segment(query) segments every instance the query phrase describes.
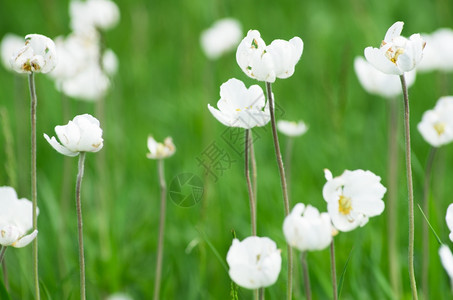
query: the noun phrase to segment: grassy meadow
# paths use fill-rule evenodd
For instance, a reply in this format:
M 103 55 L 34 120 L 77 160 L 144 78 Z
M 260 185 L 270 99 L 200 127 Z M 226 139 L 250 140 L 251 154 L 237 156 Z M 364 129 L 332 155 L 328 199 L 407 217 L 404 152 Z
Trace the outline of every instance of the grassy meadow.
M 327 210 L 321 191 L 325 182 L 323 169 L 328 167 L 336 177 L 346 170 L 365 169 L 381 177 L 387 188 L 387 138 L 389 127 L 388 100 L 365 93 L 354 72 L 353 61 L 368 46 L 378 46 L 389 26 L 399 20 L 406 22 L 402 35 L 431 32 L 440 27 L 453 27 L 453 2 L 446 0 L 381 1 L 377 0 L 312 1 L 186 0 L 163 1 L 115 0 L 121 11 L 121 23 L 104 35 L 104 43 L 118 55 L 120 65 L 101 109 L 98 104 L 64 97 L 55 88 L 53 81 L 44 74 L 36 74 L 38 101 L 37 131 L 38 143 L 39 269 L 42 299 L 79 299 L 79 278 L 75 194 L 77 159 L 60 155 L 43 139 L 43 132 L 53 137 L 55 125 L 64 125 L 77 114 L 89 113 L 101 119 L 105 147 L 99 153 L 87 155 L 82 192 L 88 299 L 103 299 L 115 292 L 124 292 L 136 299 L 152 299 L 158 231 L 160 195 L 156 161 L 147 159 L 146 137 L 151 134 L 159 141 L 171 135 L 177 149 L 174 156 L 164 161 L 167 185 L 180 173 L 193 173 L 202 179 L 204 191 L 201 201 L 189 207 L 178 206 L 168 197 L 163 275 L 161 299 L 230 299 L 231 284 L 225 260 L 234 232 L 240 240 L 250 235 L 249 203 L 243 168 L 243 157 L 225 140 L 226 130 L 208 111 L 207 104 L 215 105 L 219 98 L 219 86 L 234 76 L 249 85 L 265 83 L 249 79 L 237 65 L 234 51 L 210 62 L 201 50 L 199 38 L 201 32 L 219 18 L 234 17 L 242 23 L 244 37 L 249 29 L 258 29 L 266 42 L 298 36 L 304 40 L 304 51 L 293 76 L 272 85 L 280 119 L 303 120 L 310 126 L 308 132 L 295 140 L 291 160 L 290 200 L 292 208 L 297 201 L 313 205 L 321 211 Z M 398 226 L 394 229 L 398 238 L 401 285 L 400 298 L 392 292 L 389 280 L 387 210 L 363 227 L 335 237 L 337 271 L 342 287 L 340 299 L 411 299 L 407 263 L 408 222 L 403 130 L 403 99 L 397 100 L 400 114 L 399 135 Z M 30 198 L 30 144 L 29 97 L 27 77 L 12 73 L 1 67 L 0 72 L 0 185 L 13 186 L 20 197 Z M 282 270 L 276 284 L 266 289 L 266 299 L 284 299 L 286 292 L 286 244 L 282 229 L 284 210 L 271 130 L 269 125 L 254 131 L 258 178 L 258 235 L 271 237 L 282 251 Z M 424 172 L 430 147 L 415 128 L 425 110 L 433 108 L 439 97 L 453 94 L 453 75 L 437 72 L 419 74 L 410 92 L 412 145 L 415 203 L 415 269 L 421 297 L 422 229 L 426 224 L 417 206 L 422 203 Z M 51 37 L 69 34 L 68 1 L 44 0 L 0 1 L 0 37 L 9 32 L 24 36 L 29 33 L 39 33 Z M 429 220 L 443 242 L 451 248 L 445 218 L 446 209 L 453 200 L 453 148 L 451 144 L 440 148 L 435 161 L 431 187 Z M 6 257 L 11 299 L 33 299 L 32 246 L 19 249 L 8 249 Z M 328 249 L 307 254 L 314 299 L 332 299 L 329 253 Z M 440 263 L 436 238 L 430 236 L 429 299 L 448 299 L 452 297 L 449 279 Z M 198 162 L 214 144 L 230 159 L 221 165 L 210 165 L 217 178 Z M 304 299 L 299 252 L 295 251 L 294 299 Z M 239 299 L 252 299 L 252 291 L 239 288 Z M 280 142 L 285 155 L 287 138 L 280 134 Z M 96 115 L 102 109 L 105 116 Z

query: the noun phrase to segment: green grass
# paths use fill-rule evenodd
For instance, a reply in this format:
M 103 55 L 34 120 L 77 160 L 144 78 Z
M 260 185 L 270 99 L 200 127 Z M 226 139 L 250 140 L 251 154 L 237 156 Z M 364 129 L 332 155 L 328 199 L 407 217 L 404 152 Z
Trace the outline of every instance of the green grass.
M 101 154 L 88 154 L 82 196 L 84 215 L 88 299 L 102 299 L 115 291 L 127 292 L 136 299 L 151 299 L 153 290 L 159 209 L 159 191 L 156 162 L 146 159 L 146 137 L 152 133 L 159 141 L 171 134 L 177 148 L 175 156 L 165 161 L 167 182 L 180 173 L 191 172 L 204 179 L 205 194 L 201 202 L 191 208 L 180 208 L 169 200 L 161 299 L 230 299 L 231 281 L 216 253 L 224 260 L 232 239 L 231 229 L 235 230 L 240 240 L 250 233 L 248 199 L 242 160 L 221 138 L 225 128 L 210 115 L 206 105 L 218 102 L 220 85 L 234 76 L 249 85 L 258 83 L 248 78 L 236 64 L 234 52 L 210 63 L 199 47 L 199 33 L 218 18 L 229 16 L 239 19 L 245 31 L 258 28 L 267 43 L 277 38 L 288 39 L 298 34 L 305 42 L 305 50 L 294 74 L 290 79 L 276 81 L 272 89 L 285 119 L 303 119 L 311 126 L 307 134 L 296 140 L 294 146 L 290 197 L 293 205 L 298 202 L 310 203 L 325 212 L 326 206 L 321 193 L 325 181 L 322 169 L 328 168 L 337 176 L 347 169 L 368 169 L 379 175 L 387 186 L 387 106 L 385 100 L 367 94 L 360 85 L 353 71 L 353 57 L 362 54 L 366 46 L 379 44 L 389 26 L 398 20 L 406 21 L 403 33 L 430 32 L 440 27 L 453 27 L 453 4 L 447 0 L 363 1 L 224 1 L 117 1 L 121 11 L 121 23 L 106 34 L 106 44 L 119 55 L 120 68 L 105 102 L 104 147 Z M 50 79 L 43 75 L 37 75 L 38 108 L 38 182 L 40 275 L 42 299 L 78 299 L 78 259 L 74 195 L 77 159 L 66 158 L 54 151 L 42 137 L 43 132 L 54 136 L 54 127 L 81 113 L 95 113 L 95 104 L 70 99 L 70 118 L 64 117 L 61 98 Z M 337 269 L 339 276 L 347 262 L 340 299 L 392 299 L 388 274 L 386 211 L 364 227 L 336 236 Z M 20 197 L 30 198 L 29 157 L 29 100 L 26 79 L 0 68 L 0 106 L 5 108 L 10 122 L 18 183 L 15 187 Z M 69 34 L 68 1 L 26 0 L 20 1 L 3 1 L 0 5 L 0 37 L 9 32 L 24 35 L 37 32 L 52 37 Z M 268 124 L 255 144 L 258 167 L 258 234 L 271 237 L 284 250 L 286 246 L 282 232 L 283 206 L 277 167 Z M 425 110 L 432 108 L 439 97 L 453 92 L 451 75 L 430 73 L 417 75 L 416 83 L 410 90 L 415 202 L 421 204 L 424 167 L 429 148 L 415 128 Z M 451 246 L 444 217 L 453 192 L 453 145 L 440 149 L 434 168 L 430 222 L 442 240 Z M 33 299 L 31 246 L 23 249 L 9 249 L 6 256 L 12 299 Z M 399 254 L 402 267 L 403 299 L 411 299 L 407 272 L 407 196 L 403 157 L 404 145 L 400 127 L 400 143 L 398 224 Z M 329 251 L 325 250 L 308 255 L 312 289 L 315 300 L 331 298 Z M 196 160 L 213 141 L 236 160 L 216 182 L 204 173 Z M 445 299 L 452 297 L 447 276 L 439 262 L 436 239 L 431 237 L 430 299 Z M 283 266 L 278 282 L 266 290 L 266 299 L 283 299 L 286 287 L 286 252 L 282 250 Z M 419 288 L 421 283 L 421 228 L 427 224 L 416 208 L 416 236 L 415 265 Z M 0 185 L 8 185 L 5 137 L 0 134 Z M 295 299 L 304 299 L 301 279 L 299 274 L 295 283 Z M 250 299 L 253 293 L 239 287 L 238 299 Z M 69 177 L 63 177 L 65 159 L 70 168 Z M 105 171 L 98 168 L 102 154 L 105 158 Z M 66 180 L 70 189 L 61 193 Z M 285 139 L 280 136 L 284 152 Z M 196 245 L 186 252 L 191 242 Z

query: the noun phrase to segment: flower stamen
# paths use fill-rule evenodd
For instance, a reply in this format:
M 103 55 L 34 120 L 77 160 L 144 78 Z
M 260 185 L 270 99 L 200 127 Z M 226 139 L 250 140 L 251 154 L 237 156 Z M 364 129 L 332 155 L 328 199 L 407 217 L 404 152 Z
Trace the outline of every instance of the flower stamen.
M 438 135 L 441 136 L 445 131 L 446 124 L 443 122 L 438 122 L 433 125 L 435 126 L 433 126 Z
M 338 201 L 339 203 L 339 212 L 344 215 L 349 215 L 352 208 L 351 198 L 345 197 L 344 195 L 340 195 L 340 197 Z

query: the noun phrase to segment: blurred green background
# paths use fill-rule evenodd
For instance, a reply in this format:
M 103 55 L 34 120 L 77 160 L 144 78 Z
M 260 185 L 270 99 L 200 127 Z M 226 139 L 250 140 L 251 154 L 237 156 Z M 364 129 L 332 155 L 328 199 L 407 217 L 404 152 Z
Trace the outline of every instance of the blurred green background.
M 102 299 L 114 292 L 126 292 L 136 299 L 152 299 L 159 213 L 159 191 L 156 162 L 146 158 L 146 138 L 152 133 L 158 141 L 172 135 L 177 153 L 165 161 L 167 184 L 178 174 L 190 172 L 203 178 L 205 191 L 201 202 L 189 208 L 179 207 L 168 198 L 163 275 L 161 299 L 229 299 L 231 281 L 222 264 L 232 240 L 232 228 L 241 240 L 250 234 L 248 197 L 243 170 L 243 159 L 221 139 L 226 128 L 211 116 L 206 106 L 218 102 L 220 84 L 233 77 L 243 80 L 247 86 L 258 83 L 245 76 L 235 62 L 235 53 L 230 53 L 213 62 L 207 60 L 199 45 L 199 33 L 221 17 L 234 17 L 242 23 L 244 37 L 248 29 L 258 29 L 267 44 L 277 38 L 288 40 L 297 34 L 305 41 L 304 52 L 293 76 L 285 80 L 276 80 L 273 89 L 283 119 L 295 120 L 302 119 L 311 127 L 306 134 L 295 141 L 292 158 L 290 194 L 292 205 L 298 202 L 310 203 L 322 211 L 327 210 L 321 191 L 325 182 L 323 168 L 329 168 L 335 176 L 347 169 L 366 169 L 382 177 L 383 184 L 387 186 L 387 148 L 388 106 L 386 100 L 367 94 L 360 85 L 353 71 L 353 57 L 362 55 L 365 47 L 379 45 L 388 27 L 398 20 L 405 21 L 403 34 L 407 36 L 416 32 L 431 32 L 440 27 L 453 27 L 453 3 L 448 0 L 361 1 L 357 0 L 331 1 L 247 1 L 210 1 L 192 0 L 156 1 L 116 1 L 121 11 L 121 20 L 118 26 L 105 34 L 105 44 L 119 56 L 120 67 L 105 101 L 105 115 L 102 125 L 105 143 L 101 153 L 88 155 L 83 186 L 83 202 L 88 299 Z M 79 279 L 74 193 L 77 159 L 64 157 L 54 151 L 42 137 L 43 132 L 54 136 L 54 126 L 65 124 L 77 114 L 96 113 L 96 104 L 70 99 L 64 104 L 52 81 L 45 75 L 37 75 L 38 111 L 38 183 L 40 276 L 43 299 L 78 299 Z M 387 216 L 385 211 L 381 216 L 372 218 L 367 226 L 336 236 L 337 270 L 340 277 L 349 258 L 340 299 L 396 299 L 390 288 L 387 251 Z M 11 185 L 5 164 L 14 165 L 18 196 L 30 198 L 29 159 L 29 99 L 27 79 L 0 68 L 0 107 L 2 111 L 0 142 L 0 185 Z M 269 124 L 255 142 L 258 168 L 258 235 L 271 237 L 283 251 L 282 271 L 276 284 L 266 289 L 266 299 L 283 299 L 286 288 L 286 245 L 282 231 L 283 207 L 280 184 Z M 69 34 L 68 1 L 43 0 L 0 1 L 0 37 L 9 32 L 24 36 L 29 33 L 39 33 L 52 37 Z M 453 93 L 451 74 L 432 73 L 417 75 L 416 83 L 410 90 L 415 201 L 421 203 L 423 191 L 423 174 L 429 147 L 415 128 L 424 111 L 433 108 L 438 97 Z M 453 194 L 453 145 L 447 145 L 440 150 L 435 162 L 432 186 L 430 221 L 442 240 L 450 246 L 444 214 Z M 32 299 L 33 291 L 31 246 L 23 249 L 8 249 L 6 257 L 12 299 Z M 403 157 L 404 143 L 400 127 L 398 228 L 394 228 L 398 235 L 403 299 L 411 298 L 407 270 L 407 196 Z M 312 288 L 315 300 L 331 298 L 329 250 L 308 254 Z M 430 299 L 446 299 L 452 297 L 449 280 L 439 261 L 437 243 L 432 236 L 430 246 Z M 235 160 L 216 181 L 204 172 L 196 159 L 214 142 Z M 416 207 L 416 236 L 415 263 L 419 287 L 421 278 L 421 231 L 424 221 Z M 294 299 L 304 299 L 299 262 L 297 258 Z M 239 299 L 251 299 L 252 292 L 239 288 Z M 6 143 L 4 132 L 11 133 L 12 143 Z M 7 159 L 7 149 L 12 149 L 13 160 Z M 285 151 L 285 136 L 279 138 Z M 398 99 L 402 121 L 402 99 Z

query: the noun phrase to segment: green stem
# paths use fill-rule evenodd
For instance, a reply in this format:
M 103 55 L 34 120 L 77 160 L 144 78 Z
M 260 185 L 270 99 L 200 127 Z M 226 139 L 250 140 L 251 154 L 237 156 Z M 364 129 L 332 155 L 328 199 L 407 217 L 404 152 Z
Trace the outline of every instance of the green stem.
M 408 198 L 409 230 L 408 260 L 409 268 L 409 276 L 411 289 L 412 293 L 412 297 L 414 300 L 418 299 L 414 267 L 414 208 L 413 185 L 412 177 L 411 156 L 410 128 L 410 113 L 408 92 L 404 74 L 400 76 L 400 78 L 403 91 L 404 103 L 404 113 L 405 143 L 406 165 L 407 176 Z
M 80 296 L 82 300 L 86 299 L 85 274 L 85 260 L 84 255 L 83 232 L 82 210 L 81 203 L 81 187 L 83 176 L 84 170 L 85 152 L 80 152 L 79 157 L 78 168 L 78 172 L 76 186 L 76 204 L 78 227 L 78 232 L 79 254 L 80 278 Z
M 330 245 L 330 249 L 331 267 L 332 285 L 333 295 L 333 299 L 336 300 L 338 299 L 337 285 L 336 272 L 335 252 L 334 242 L 334 238 L 332 238 L 332 241 Z
M 301 255 L 301 262 L 303 271 L 304 283 L 305 292 L 306 298 L 307 300 L 311 300 L 312 299 L 311 294 L 310 282 L 308 268 L 307 256 L 307 252 L 305 250 Z
M 388 244 L 389 266 L 390 278 L 392 289 L 397 299 L 400 299 L 400 269 L 398 255 L 398 244 L 397 231 L 394 229 L 397 227 L 398 213 L 398 207 L 397 203 L 398 197 L 398 130 L 399 126 L 398 117 L 398 104 L 396 99 L 388 99 L 389 111 L 388 142 L 388 163 L 387 167 L 388 173 L 388 205 L 387 203 L 388 224 L 387 228 L 388 234 Z
M 34 77 L 34 73 L 32 71 L 28 77 L 30 94 L 31 100 L 31 107 L 30 111 L 31 119 L 31 185 L 32 199 L 33 229 L 37 231 L 37 182 L 36 159 L 36 120 L 37 100 Z M 38 261 L 38 237 L 36 237 L 33 242 L 33 267 L 34 273 L 35 295 L 36 299 L 39 300 L 40 299 L 39 286 Z
M 264 300 L 265 299 L 265 295 L 264 288 L 260 288 L 259 291 L 259 298 L 260 300 Z
M 245 129 L 245 173 L 248 191 L 249 196 L 250 210 L 251 218 L 251 222 L 252 236 L 256 236 L 257 232 L 256 225 L 256 213 L 254 196 L 250 177 L 249 163 L 249 159 L 250 137 L 250 129 Z
M 161 192 L 160 215 L 158 245 L 157 257 L 155 279 L 154 289 L 154 293 L 153 300 L 159 300 L 160 298 L 159 296 L 160 290 L 162 271 L 162 265 L 164 250 L 165 221 L 166 207 L 166 185 L 164 173 L 164 166 L 163 159 L 158 159 L 158 170 L 159 180 Z
M 5 246 L 0 246 L 0 263 L 3 263 L 3 261 L 6 251 L 7 247 Z
M 280 177 L 283 196 L 285 216 L 289 215 L 289 201 L 287 189 L 286 178 L 279 144 L 277 131 L 276 126 L 274 107 L 274 103 L 271 84 L 270 82 L 266 82 L 266 88 L 269 105 L 274 146 L 276 155 L 277 162 L 279 170 Z M 288 266 L 287 275 L 288 279 L 287 286 L 287 300 L 292 299 L 292 259 L 292 251 L 291 247 L 287 244 Z
M 422 239 L 423 249 L 422 280 L 422 290 L 424 295 L 424 299 L 428 299 L 429 291 L 429 260 L 429 226 L 423 226 Z M 429 219 L 429 203 L 430 185 L 432 173 L 432 169 L 435 156 L 437 148 L 431 147 L 428 158 L 425 170 L 424 179 L 423 207 L 423 210 L 427 218 Z

